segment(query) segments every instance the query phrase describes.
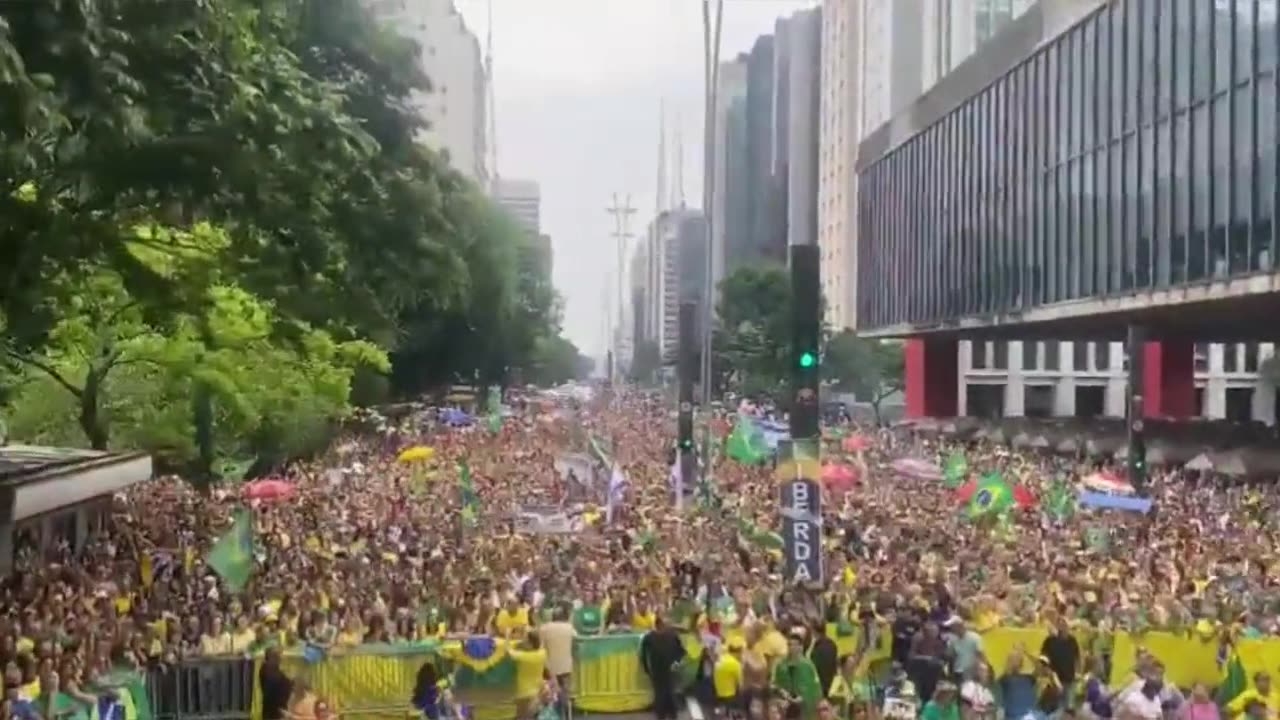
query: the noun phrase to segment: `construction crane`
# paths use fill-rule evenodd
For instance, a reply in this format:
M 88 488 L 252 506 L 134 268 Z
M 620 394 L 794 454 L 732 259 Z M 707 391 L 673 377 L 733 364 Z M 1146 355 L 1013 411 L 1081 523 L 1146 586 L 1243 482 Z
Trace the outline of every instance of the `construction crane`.
M 488 13 L 486 47 L 484 60 L 486 89 L 488 148 L 491 180 L 495 189 L 500 176 L 498 165 L 498 148 L 496 126 L 496 106 L 494 88 L 493 31 L 493 0 L 488 0 L 487 7 Z

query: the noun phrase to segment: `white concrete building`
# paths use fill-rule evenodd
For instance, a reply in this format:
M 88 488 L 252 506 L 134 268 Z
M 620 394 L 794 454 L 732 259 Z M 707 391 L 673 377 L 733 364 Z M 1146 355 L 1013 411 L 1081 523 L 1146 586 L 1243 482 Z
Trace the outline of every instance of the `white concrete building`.
M 535 181 L 529 180 L 500 178 L 493 183 L 492 194 L 495 201 L 532 235 L 537 236 L 541 234 L 540 219 L 540 185 Z M 547 244 L 549 250 L 549 238 Z
M 819 123 L 817 230 L 823 291 L 826 302 L 826 322 L 835 329 L 856 327 L 856 275 L 853 264 L 856 256 L 856 153 L 861 125 L 862 97 L 861 31 L 864 3 L 860 0 L 826 0 L 823 6 L 822 20 Z
M 960 396 L 958 400 L 959 414 L 992 417 L 1046 417 L 1093 416 L 1124 417 L 1127 379 L 1127 356 L 1123 342 L 994 341 L 976 342 L 959 342 Z M 1277 420 L 1277 388 L 1259 376 L 1259 368 L 1275 353 L 1275 346 L 1267 343 L 1203 344 L 1195 346 L 1196 416 L 1208 419 L 1254 420 L 1274 424 Z
M 452 0 L 368 0 L 370 6 L 383 22 L 418 45 L 420 67 L 431 83 L 430 92 L 415 93 L 412 102 L 428 125 L 420 139 L 429 146 L 446 154 L 452 166 L 485 188 L 488 184 L 490 174 L 486 165 L 487 145 L 487 81 L 481 48 L 476 35 L 469 30 Z

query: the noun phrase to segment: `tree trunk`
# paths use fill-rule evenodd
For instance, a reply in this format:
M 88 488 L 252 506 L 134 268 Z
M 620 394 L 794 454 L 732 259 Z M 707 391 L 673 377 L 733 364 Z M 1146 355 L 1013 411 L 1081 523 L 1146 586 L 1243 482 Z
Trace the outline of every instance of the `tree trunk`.
M 79 398 L 80 404 L 79 423 L 92 449 L 100 451 L 107 451 L 109 444 L 109 432 L 100 412 L 100 396 L 102 388 L 102 378 L 97 370 L 90 370 L 86 377 L 84 386 Z

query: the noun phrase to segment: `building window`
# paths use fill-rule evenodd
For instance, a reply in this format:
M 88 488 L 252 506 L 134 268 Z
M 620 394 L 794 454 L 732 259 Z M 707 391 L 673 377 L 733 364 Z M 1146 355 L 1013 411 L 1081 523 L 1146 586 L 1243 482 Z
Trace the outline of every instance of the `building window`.
M 1239 354 L 1239 345 L 1232 343 L 1223 345 L 1223 368 L 1225 373 L 1236 373 L 1240 371 Z
M 1208 343 L 1196 343 L 1194 347 L 1194 371 L 1198 373 L 1204 373 L 1209 371 L 1209 360 L 1210 348 Z
M 1091 343 L 1084 341 L 1077 340 L 1072 343 L 1073 347 L 1072 355 L 1073 357 L 1073 369 L 1077 372 L 1094 369 L 1089 367 L 1089 351 Z
M 984 370 L 989 369 L 988 352 L 989 343 L 985 341 L 971 341 L 971 368 L 977 370 Z
M 1023 342 L 1022 346 L 1023 350 L 1022 357 L 1022 369 L 1025 371 L 1033 371 L 1038 369 L 1038 360 L 1040 343 L 1030 342 Z
M 1094 369 L 1100 372 L 1105 372 L 1110 370 L 1111 362 L 1111 343 L 1108 341 L 1099 341 L 1092 343 L 1093 354 Z
M 1045 359 L 1044 368 L 1046 371 L 1055 372 L 1060 370 L 1060 360 L 1059 356 L 1060 348 L 1060 343 L 1057 341 L 1048 341 L 1043 343 Z
M 1260 361 L 1259 357 L 1260 347 L 1258 343 L 1254 342 L 1250 342 L 1243 345 L 1244 361 L 1244 370 L 1248 373 L 1258 373 Z
M 994 367 L 998 370 L 1008 370 L 1008 351 L 1009 343 L 1005 341 L 997 341 L 993 343 L 994 351 Z

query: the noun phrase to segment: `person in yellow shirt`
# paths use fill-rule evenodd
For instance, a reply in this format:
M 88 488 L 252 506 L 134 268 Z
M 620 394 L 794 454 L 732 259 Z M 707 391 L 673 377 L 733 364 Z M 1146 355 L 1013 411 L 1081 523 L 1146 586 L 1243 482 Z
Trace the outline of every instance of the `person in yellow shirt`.
M 741 637 L 735 636 L 729 638 L 720 652 L 713 669 L 713 682 L 718 706 L 726 711 L 740 706 L 740 696 L 742 688 L 743 670 L 741 655 L 745 648 L 745 642 Z
M 1242 717 L 1252 701 L 1261 702 L 1266 708 L 1268 717 L 1277 717 L 1280 713 L 1280 691 L 1273 687 L 1269 673 L 1259 672 L 1254 675 L 1253 686 L 1238 695 L 1225 705 L 1225 717 L 1234 719 Z
M 494 616 L 494 628 L 497 635 L 504 638 L 523 637 L 527 632 L 530 626 L 529 608 L 520 603 L 519 599 L 513 594 L 508 596 L 505 604 Z
M 538 699 L 541 693 L 547 665 L 547 652 L 541 645 L 537 634 L 529 634 L 521 646 L 512 646 L 508 651 L 516 669 L 515 690 L 516 720 L 533 720 L 537 711 Z

